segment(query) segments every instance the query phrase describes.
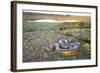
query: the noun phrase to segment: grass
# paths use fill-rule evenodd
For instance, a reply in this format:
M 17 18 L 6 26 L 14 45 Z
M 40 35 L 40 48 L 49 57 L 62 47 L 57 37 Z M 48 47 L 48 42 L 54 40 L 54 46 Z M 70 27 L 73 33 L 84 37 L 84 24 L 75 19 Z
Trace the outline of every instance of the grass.
M 90 41 L 90 23 L 83 22 L 77 23 L 69 23 L 71 24 L 65 23 L 57 23 L 41 22 L 42 23 L 38 22 L 28 22 L 24 21 L 23 24 L 24 27 L 23 28 L 24 33 L 23 34 L 23 44 L 24 42 L 23 48 L 24 52 L 23 50 L 23 62 L 34 62 L 47 61 L 64 60 L 86 59 L 90 59 L 91 52 Z M 77 40 L 82 43 L 81 44 L 79 48 L 80 54 L 79 56 L 73 57 L 72 58 L 66 57 L 58 57 L 60 56 L 56 54 L 56 51 L 49 52 L 45 51 L 45 48 L 47 48 L 49 44 L 52 44 L 56 42 L 60 39 L 64 38 L 73 40 Z M 90 42 L 87 42 L 88 41 Z
M 23 26 L 24 24 L 24 32 L 38 30 L 50 30 L 48 29 L 52 30 L 56 30 L 60 28 L 62 26 L 58 23 L 53 23 L 45 22 L 47 23 L 43 22 L 24 22 Z
M 28 31 L 41 30 L 63 30 L 77 28 L 90 28 L 90 23 L 86 22 L 72 23 L 59 23 L 55 22 L 57 23 L 53 22 L 52 23 L 48 22 L 28 22 L 24 21 L 23 23 L 24 27 L 23 31 L 24 29 L 24 32 Z

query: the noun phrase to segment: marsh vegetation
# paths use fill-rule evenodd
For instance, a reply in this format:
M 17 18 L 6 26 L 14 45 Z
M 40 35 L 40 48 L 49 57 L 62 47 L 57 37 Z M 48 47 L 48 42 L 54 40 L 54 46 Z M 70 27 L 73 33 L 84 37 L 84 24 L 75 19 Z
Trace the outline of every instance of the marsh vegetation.
M 27 20 L 32 20 L 32 17 L 31 19 L 27 19 L 27 17 L 24 17 L 23 20 L 23 62 L 34 62 L 47 61 L 51 61 L 68 60 L 73 60 L 90 59 L 91 57 L 91 32 L 90 27 L 91 29 L 91 24 L 89 20 L 89 19 L 88 15 L 86 21 L 83 15 L 82 17 L 73 16 L 73 17 L 78 17 L 76 18 L 81 19 L 81 22 L 80 20 L 77 22 L 30 22 Z M 80 54 L 77 56 L 64 57 L 60 57 L 57 53 L 57 51 L 55 51 L 49 52 L 44 49 L 48 47 L 47 46 L 56 42 L 58 42 L 59 39 L 64 39 L 62 38 L 67 39 L 71 41 L 75 40 L 80 42 L 79 50 Z M 57 16 L 56 19 L 54 15 L 52 16 L 45 15 L 45 16 L 47 17 L 44 17 L 45 18 L 48 17 L 50 19 L 57 20 Z M 33 15 L 33 20 L 36 20 L 35 15 Z M 71 16 L 66 16 L 66 20 L 69 17 Z M 38 16 L 37 20 L 38 19 L 41 17 Z M 40 15 L 43 17 L 43 15 L 39 14 Z M 62 19 L 63 17 L 62 15 L 62 17 L 60 16 Z M 23 14 L 24 16 L 26 15 L 24 14 Z M 75 18 L 72 18 L 72 20 L 73 19 Z M 41 20 L 42 19 L 43 19 L 42 17 Z M 71 18 L 69 19 L 71 20 Z M 65 19 L 65 16 L 64 17 Z

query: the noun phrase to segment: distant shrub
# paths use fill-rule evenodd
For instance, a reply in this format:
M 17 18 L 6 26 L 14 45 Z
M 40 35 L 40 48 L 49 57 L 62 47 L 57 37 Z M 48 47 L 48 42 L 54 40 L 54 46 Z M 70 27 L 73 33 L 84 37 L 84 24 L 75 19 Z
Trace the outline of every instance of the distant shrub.
M 80 22 L 79 24 L 80 28 L 90 28 L 90 23 L 86 22 Z

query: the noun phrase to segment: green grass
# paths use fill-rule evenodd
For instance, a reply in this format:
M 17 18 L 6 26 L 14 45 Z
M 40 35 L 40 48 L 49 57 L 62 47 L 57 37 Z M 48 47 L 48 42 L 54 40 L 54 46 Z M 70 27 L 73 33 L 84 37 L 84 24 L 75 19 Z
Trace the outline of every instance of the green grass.
M 28 22 L 24 21 L 23 23 L 24 29 L 23 27 L 24 32 L 28 31 L 29 33 L 29 31 L 40 30 L 50 30 L 48 29 L 53 30 L 63 30 L 77 28 L 90 28 L 90 23 L 85 22 L 73 23 L 57 23 L 51 22 L 53 23 L 47 22 Z
M 57 23 L 42 22 L 41 23 L 39 22 L 24 22 L 23 26 L 24 24 L 24 31 L 28 31 L 41 30 L 50 30 L 48 29 L 56 30 L 60 28 L 61 26 L 61 24 Z

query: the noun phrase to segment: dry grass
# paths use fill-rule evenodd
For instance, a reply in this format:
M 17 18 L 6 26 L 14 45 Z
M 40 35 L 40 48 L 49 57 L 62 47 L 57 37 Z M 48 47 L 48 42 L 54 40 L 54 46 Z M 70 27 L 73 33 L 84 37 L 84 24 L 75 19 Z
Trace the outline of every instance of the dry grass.
M 24 21 L 29 20 L 46 19 L 46 18 L 58 20 L 76 20 L 80 22 L 85 22 L 90 23 L 90 17 L 88 16 L 72 16 L 66 15 L 68 16 L 58 15 L 51 15 L 31 13 L 24 13 L 23 16 L 24 20 L 22 21 L 24 22 L 23 27 L 24 25 L 23 30 L 24 28 L 23 37 L 23 62 L 34 62 L 47 61 L 51 61 L 68 60 L 75 60 L 86 59 L 90 59 L 91 55 L 90 52 L 91 54 L 91 46 L 90 48 L 91 40 L 90 36 L 91 30 L 90 32 L 90 27 L 87 26 L 91 24 L 85 24 L 85 28 L 82 23 L 82 25 L 77 25 L 76 27 L 76 23 L 72 25 L 71 24 L 63 26 L 63 24 L 53 23 L 27 23 Z M 68 57 L 61 57 L 59 56 L 57 51 L 53 51 L 49 52 L 45 50 L 50 44 L 56 43 L 59 39 L 64 39 L 62 38 L 72 40 L 77 40 L 81 43 L 79 49 L 80 54 L 76 56 Z

